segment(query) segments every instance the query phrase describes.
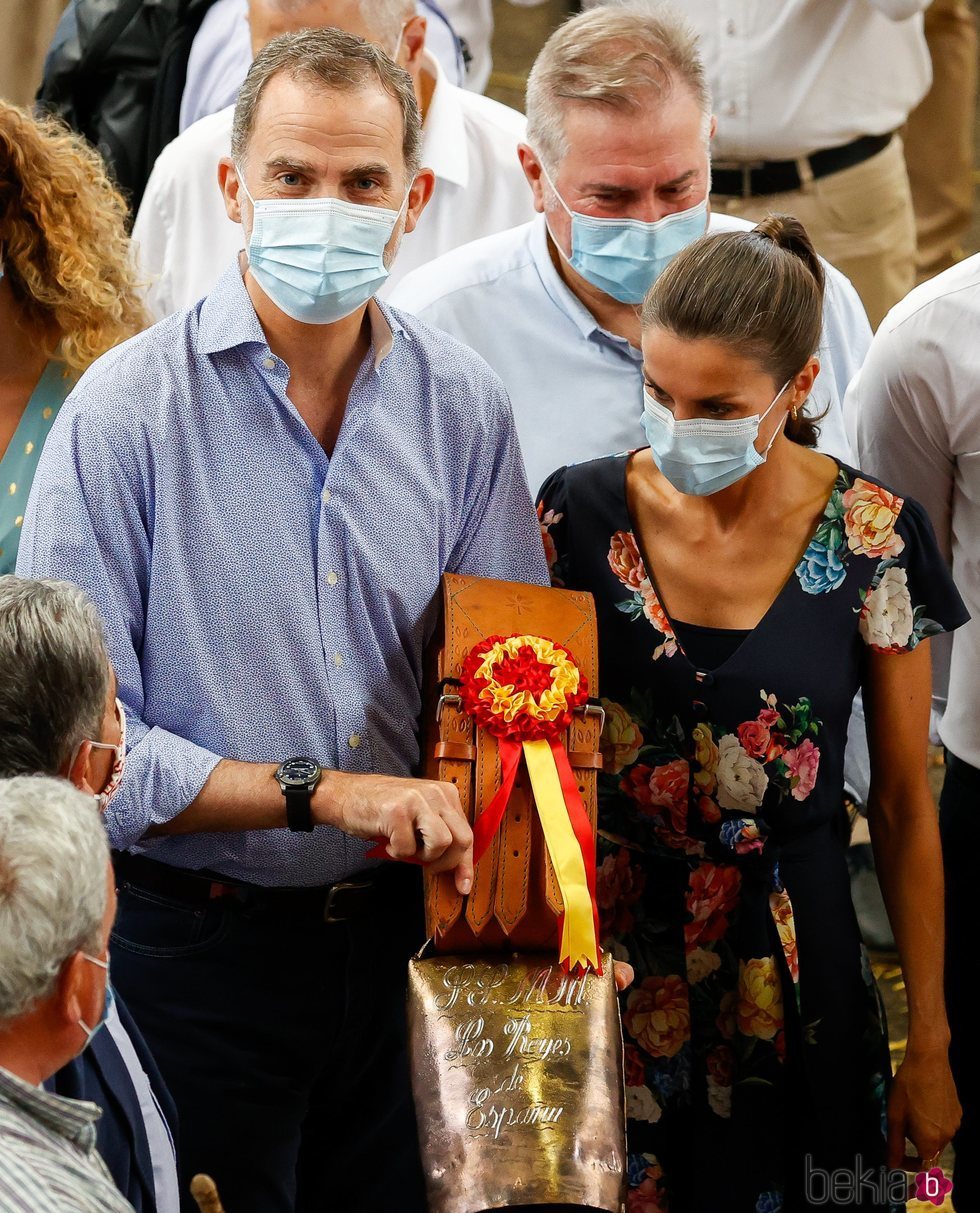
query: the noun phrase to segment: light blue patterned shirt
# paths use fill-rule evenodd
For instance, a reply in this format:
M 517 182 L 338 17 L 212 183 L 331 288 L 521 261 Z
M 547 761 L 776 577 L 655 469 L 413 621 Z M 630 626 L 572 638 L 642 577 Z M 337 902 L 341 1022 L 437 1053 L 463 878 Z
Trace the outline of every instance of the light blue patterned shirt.
M 71 393 L 48 439 L 26 513 L 17 572 L 73 580 L 87 591 L 100 609 L 127 713 L 130 749 L 126 777 L 106 816 L 111 843 L 183 868 L 207 868 L 258 884 L 307 885 L 333 881 L 363 867 L 368 846 L 327 826 L 305 835 L 276 830 L 142 839 L 150 824 L 169 821 L 192 802 L 221 757 L 262 763 L 307 754 L 327 768 L 408 775 L 417 763 L 423 647 L 433 628 L 440 577 L 447 571 L 544 584 L 548 575 L 506 395 L 499 380 L 474 353 L 415 319 L 372 302 L 372 346 L 355 379 L 333 456 L 328 458 L 286 396 L 289 368 L 271 352 L 235 265 L 203 302 L 156 325 L 98 360 Z

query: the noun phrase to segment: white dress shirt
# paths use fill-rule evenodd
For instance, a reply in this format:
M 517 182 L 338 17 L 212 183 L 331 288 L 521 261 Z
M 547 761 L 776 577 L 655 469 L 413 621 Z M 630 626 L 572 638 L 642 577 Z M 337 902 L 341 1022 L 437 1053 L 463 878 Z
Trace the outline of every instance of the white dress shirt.
M 525 117 L 496 101 L 453 86 L 446 80 L 435 58 L 426 54 L 426 69 L 437 79 L 423 129 L 423 163 L 435 171 L 436 189 L 415 231 L 404 238 L 390 276 L 380 294 L 384 297 L 405 274 L 461 244 L 521 223 L 533 213 L 531 194 L 518 160 L 517 145 L 524 138 Z M 147 301 L 157 318 L 190 306 L 209 292 L 244 244 L 242 229 L 228 218 L 217 182 L 218 159 L 229 154 L 233 109 L 228 108 L 196 123 L 163 150 L 151 173 L 133 231 L 142 273 L 149 282 Z
M 938 731 L 943 742 L 957 757 L 980 769 L 980 341 L 980 255 L 973 256 L 915 289 L 887 315 L 878 330 L 865 363 L 848 392 L 844 408 L 861 468 L 924 504 L 972 619 L 951 636 L 933 638 L 934 694 L 939 706 L 948 702 Z
M 406 278 L 391 296 L 393 303 L 446 331 L 481 354 L 502 379 L 511 399 L 531 491 L 535 494 L 547 475 L 558 467 L 645 445 L 642 417 L 642 353 L 623 338 L 603 330 L 558 274 L 549 252 L 545 219 L 540 215 L 531 223 L 461 248 Z M 814 389 L 811 412 L 829 411 L 821 426 L 820 448 L 849 461 L 850 451 L 843 424 L 840 401 L 871 340 L 871 329 L 855 290 L 843 276 L 827 265 L 824 332 L 819 352 L 821 370 Z M 751 228 L 746 221 L 726 215 L 711 215 L 710 232 Z
M 930 58 L 924 35 L 922 14 L 931 0 L 686 0 L 682 13 L 700 36 L 700 49 L 710 86 L 718 125 L 712 152 L 715 162 L 794 159 L 851 142 L 861 136 L 886 134 L 900 128 L 929 88 L 932 76 Z
M 192 43 L 188 61 L 179 119 L 179 131 L 183 131 L 202 118 L 233 105 L 252 61 L 252 52 L 248 19 L 248 0 L 216 0 L 206 13 Z

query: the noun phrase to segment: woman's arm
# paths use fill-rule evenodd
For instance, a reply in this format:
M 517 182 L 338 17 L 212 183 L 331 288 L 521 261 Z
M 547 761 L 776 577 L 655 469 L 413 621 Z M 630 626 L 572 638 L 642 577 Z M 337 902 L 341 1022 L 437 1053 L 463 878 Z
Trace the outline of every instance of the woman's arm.
M 942 864 L 937 810 L 927 781 L 927 747 L 931 686 L 929 643 L 926 639 L 911 652 L 894 654 L 869 651 L 864 691 L 871 762 L 871 785 L 868 806 L 869 825 L 879 881 L 896 941 L 908 998 L 908 1037 L 905 1058 L 896 1075 L 888 1107 L 888 1166 L 902 1167 L 906 1135 L 926 1161 L 945 1147 L 958 1125 L 961 1113 L 947 1059 L 949 1036 L 943 990 L 944 911 Z

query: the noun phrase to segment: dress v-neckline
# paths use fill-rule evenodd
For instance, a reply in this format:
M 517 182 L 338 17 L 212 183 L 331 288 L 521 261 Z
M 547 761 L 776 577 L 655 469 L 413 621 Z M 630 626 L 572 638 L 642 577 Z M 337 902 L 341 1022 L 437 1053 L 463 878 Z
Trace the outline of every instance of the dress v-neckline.
M 764 613 L 751 629 L 732 629 L 746 633 L 731 654 L 718 666 L 709 670 L 700 669 L 687 654 L 676 633 L 674 618 L 668 612 L 639 531 L 635 524 L 630 510 L 627 488 L 627 477 L 631 458 L 638 452 L 634 450 L 627 453 L 624 459 L 621 483 L 622 509 L 635 545 L 643 575 L 650 585 L 658 605 L 669 627 L 678 653 L 700 681 L 709 676 L 713 678 L 735 662 L 777 611 L 795 579 L 800 562 L 815 538 L 825 518 L 827 509 L 839 487 L 843 466 L 836 457 L 829 455 L 838 470 L 815 526 L 809 533 L 804 547 Z

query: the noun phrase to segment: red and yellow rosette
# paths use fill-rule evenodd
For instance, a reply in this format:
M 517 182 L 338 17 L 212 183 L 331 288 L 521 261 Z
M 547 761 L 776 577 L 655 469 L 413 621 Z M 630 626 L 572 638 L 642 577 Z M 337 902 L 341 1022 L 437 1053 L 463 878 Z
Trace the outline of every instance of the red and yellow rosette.
M 523 756 L 528 771 L 547 849 L 556 874 L 564 906 L 561 922 L 560 961 L 567 970 L 601 970 L 596 897 L 595 845 L 591 826 L 561 736 L 570 724 L 573 711 L 588 700 L 588 682 L 565 647 L 537 635 L 491 636 L 472 648 L 461 672 L 461 707 L 498 740 L 503 776 L 501 786 L 474 825 L 474 861 L 479 863 L 500 827 Z

